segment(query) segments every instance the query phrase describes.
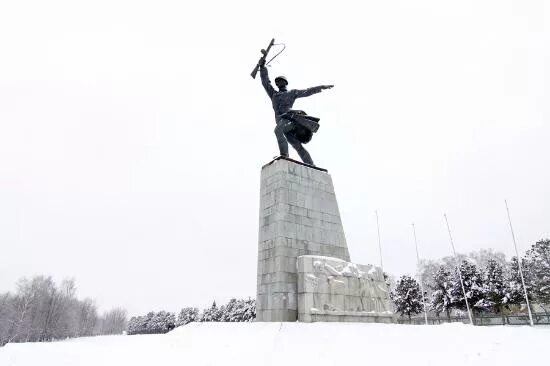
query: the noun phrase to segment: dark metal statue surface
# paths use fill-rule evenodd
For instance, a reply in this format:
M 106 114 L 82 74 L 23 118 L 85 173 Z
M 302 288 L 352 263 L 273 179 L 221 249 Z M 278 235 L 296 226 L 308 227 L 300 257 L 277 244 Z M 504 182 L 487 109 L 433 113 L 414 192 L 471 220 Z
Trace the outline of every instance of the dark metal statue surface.
M 303 162 L 310 165 L 315 165 L 310 155 L 303 145 L 310 141 L 313 135 L 319 128 L 319 118 L 313 117 L 308 115 L 302 111 L 292 109 L 294 103 L 297 98 L 307 97 L 320 92 L 325 89 L 330 89 L 334 85 L 323 85 L 301 90 L 297 89 L 287 89 L 288 82 L 285 77 L 279 76 L 274 79 L 278 90 L 273 87 L 269 79 L 266 61 L 267 51 L 262 50 L 263 55 L 258 64 L 262 84 L 271 100 L 275 115 L 276 126 L 274 131 L 276 136 L 281 156 L 289 157 L 288 143 L 296 150 Z M 268 49 L 274 44 L 272 40 Z M 255 78 L 255 72 L 251 75 Z

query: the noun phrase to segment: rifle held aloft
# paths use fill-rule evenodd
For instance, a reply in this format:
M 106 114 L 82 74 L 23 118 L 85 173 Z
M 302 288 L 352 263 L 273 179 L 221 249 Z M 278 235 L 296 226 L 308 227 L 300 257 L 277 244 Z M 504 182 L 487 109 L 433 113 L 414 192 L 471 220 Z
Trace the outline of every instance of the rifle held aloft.
M 265 60 L 271 48 L 274 44 L 274 37 L 270 42 L 267 48 L 261 50 L 262 56 L 259 60 L 251 74 L 252 78 L 255 79 L 257 73 L 262 60 Z

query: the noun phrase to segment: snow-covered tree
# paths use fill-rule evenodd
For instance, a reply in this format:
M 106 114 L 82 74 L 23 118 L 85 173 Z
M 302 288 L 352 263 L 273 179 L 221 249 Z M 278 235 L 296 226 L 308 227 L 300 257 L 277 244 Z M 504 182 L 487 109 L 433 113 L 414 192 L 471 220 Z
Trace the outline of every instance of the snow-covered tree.
M 498 263 L 502 268 L 506 267 L 507 263 L 505 254 L 501 252 L 495 251 L 492 249 L 479 249 L 481 250 L 471 252 L 468 254 L 468 258 L 475 263 L 478 268 L 486 268 L 489 262 L 490 261 L 494 261 Z
M 528 269 L 529 281 L 532 286 L 533 297 L 537 303 L 543 307 L 546 311 L 550 305 L 550 240 L 548 239 L 537 241 L 526 253 L 525 257 Z
M 104 313 L 100 320 L 100 324 L 101 334 L 122 334 L 123 331 L 127 329 L 127 313 L 125 309 L 119 308 L 116 308 Z
M 222 321 L 222 319 L 224 315 L 225 310 L 225 306 L 218 307 L 215 301 L 214 301 L 211 307 L 203 310 L 203 311 L 200 316 L 199 321 L 202 322 L 217 322 Z
M 101 327 L 98 327 L 103 318 L 98 316 L 95 302 L 91 299 L 79 300 L 76 296 L 76 285 L 74 280 L 68 279 L 62 281 L 58 286 L 50 276 L 36 276 L 29 279 L 23 278 L 18 281 L 15 293 L 0 294 L 0 345 L 12 342 L 25 342 L 29 341 L 38 342 L 48 341 L 73 337 L 103 334 Z
M 419 284 L 415 279 L 407 275 L 403 275 L 397 282 L 395 290 L 390 295 L 391 299 L 395 306 L 397 312 L 399 312 L 402 316 L 406 314 L 410 319 L 412 315 L 420 313 L 423 309 L 422 300 L 422 296 Z
M 131 318 L 128 322 L 128 327 L 127 332 L 129 335 L 140 334 L 147 334 L 148 332 L 148 324 L 149 320 L 153 317 L 154 313 L 151 312 L 147 314 L 149 315 L 143 316 L 137 316 L 131 317 Z
M 242 299 L 231 299 L 225 307 L 225 311 L 222 316 L 221 321 L 228 322 L 242 322 L 253 321 L 255 318 L 255 301 L 250 299 L 246 300 Z
M 452 294 L 452 307 L 458 309 L 463 310 L 467 309 L 460 279 L 459 270 L 461 275 L 464 286 L 464 290 L 469 305 L 472 311 L 478 311 L 483 309 L 483 284 L 482 277 L 478 270 L 476 265 L 465 260 L 460 263 L 459 269 L 455 269 L 452 281 L 451 296 Z
M 255 299 L 250 299 L 246 300 L 245 300 L 240 310 L 240 321 L 246 322 L 250 322 L 255 321 L 256 317 L 256 303 Z
M 227 322 L 233 322 L 238 321 L 235 316 L 237 312 L 239 305 L 236 299 L 232 298 L 225 307 L 225 311 L 222 315 L 220 321 Z
M 395 276 L 386 272 L 383 272 L 383 277 L 388 289 L 390 292 L 394 290 L 396 285 L 396 281 Z
M 433 289 L 435 286 L 434 279 L 435 275 L 441 266 L 437 261 L 433 260 L 421 259 L 418 266 L 418 273 L 423 285 L 427 298 L 431 298 Z
M 128 323 L 128 327 L 127 331 L 129 335 L 138 334 L 159 334 L 168 332 L 175 328 L 176 319 L 174 314 L 166 311 L 161 311 L 157 313 L 151 311 L 145 316 L 132 317 Z
M 195 307 L 186 307 L 182 309 L 181 308 L 180 314 L 179 312 L 177 323 L 176 321 L 176 326 L 182 326 L 199 320 L 199 309 Z
M 512 305 L 521 305 L 526 304 L 525 295 L 521 279 L 518 258 L 514 256 L 510 261 L 509 270 L 507 275 L 506 286 L 505 302 L 507 306 Z M 525 286 L 527 290 L 529 301 L 533 301 L 532 291 L 533 293 L 530 282 L 529 270 L 526 261 L 522 258 L 522 266 L 524 270 L 525 280 Z
M 464 254 L 458 252 L 455 259 L 455 256 L 446 256 L 441 259 L 441 264 L 452 274 L 454 273 L 456 269 L 457 263 L 461 263 L 468 260 L 468 256 Z
M 130 318 L 127 325 L 127 334 L 130 335 L 138 334 L 138 328 L 139 328 L 138 324 L 141 317 L 138 317 L 134 316 Z
M 500 263 L 493 259 L 488 259 L 483 274 L 483 282 L 482 293 L 483 297 L 476 305 L 476 307 L 492 312 L 497 313 L 502 311 L 502 307 L 506 302 L 506 288 L 504 274 L 504 269 Z
M 430 307 L 431 311 L 435 312 L 438 317 L 440 313 L 445 312 L 448 318 L 450 318 L 450 314 L 452 307 L 452 294 L 451 296 L 452 284 L 451 275 L 445 266 L 440 266 L 433 276 L 432 282 L 430 286 L 432 291 Z
M 172 313 L 164 311 L 160 311 L 152 316 L 147 324 L 147 332 L 155 334 L 166 333 L 175 328 L 175 315 Z

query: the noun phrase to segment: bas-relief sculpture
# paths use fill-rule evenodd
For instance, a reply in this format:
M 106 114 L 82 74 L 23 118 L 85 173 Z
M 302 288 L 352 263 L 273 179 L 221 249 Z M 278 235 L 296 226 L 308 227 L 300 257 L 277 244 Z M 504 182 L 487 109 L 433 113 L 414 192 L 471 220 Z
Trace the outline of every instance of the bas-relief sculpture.
M 313 321 L 348 321 L 352 320 L 361 321 L 376 321 L 382 322 L 391 320 L 392 315 L 387 286 L 384 281 L 382 272 L 378 266 L 356 264 L 335 258 L 320 256 L 311 256 L 307 255 L 298 257 L 297 261 L 298 281 L 298 320 L 306 322 Z

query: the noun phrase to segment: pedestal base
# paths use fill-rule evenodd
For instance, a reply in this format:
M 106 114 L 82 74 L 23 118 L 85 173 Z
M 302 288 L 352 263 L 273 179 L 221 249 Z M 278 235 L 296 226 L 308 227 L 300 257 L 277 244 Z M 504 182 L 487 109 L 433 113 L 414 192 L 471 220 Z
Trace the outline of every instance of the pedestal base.
M 350 260 L 331 177 L 326 170 L 281 157 L 262 167 L 259 228 L 257 293 L 257 321 L 297 321 L 297 258 L 302 255 L 321 255 Z

